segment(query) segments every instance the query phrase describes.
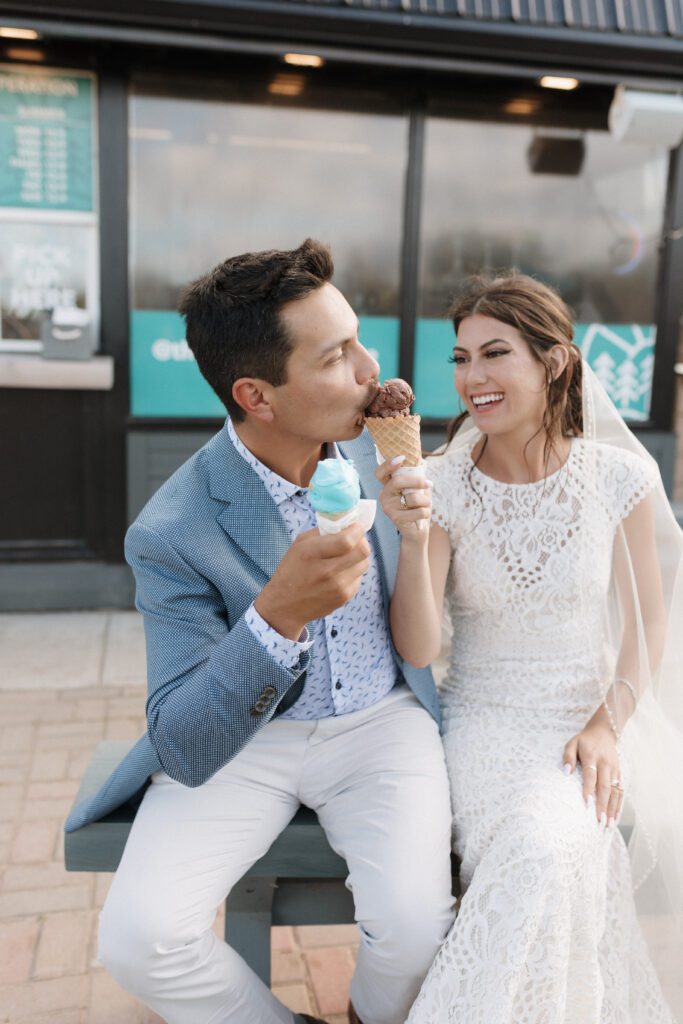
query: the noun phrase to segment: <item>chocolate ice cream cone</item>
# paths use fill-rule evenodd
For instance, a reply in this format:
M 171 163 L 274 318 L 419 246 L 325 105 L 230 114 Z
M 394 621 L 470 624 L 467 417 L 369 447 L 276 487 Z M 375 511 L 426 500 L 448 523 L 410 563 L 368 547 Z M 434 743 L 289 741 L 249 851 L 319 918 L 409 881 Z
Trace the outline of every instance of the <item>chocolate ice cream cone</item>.
M 365 422 L 382 457 L 388 461 L 399 455 L 405 455 L 404 466 L 411 467 L 418 466 L 422 460 L 422 453 L 420 437 L 420 414 L 394 417 L 366 417 Z

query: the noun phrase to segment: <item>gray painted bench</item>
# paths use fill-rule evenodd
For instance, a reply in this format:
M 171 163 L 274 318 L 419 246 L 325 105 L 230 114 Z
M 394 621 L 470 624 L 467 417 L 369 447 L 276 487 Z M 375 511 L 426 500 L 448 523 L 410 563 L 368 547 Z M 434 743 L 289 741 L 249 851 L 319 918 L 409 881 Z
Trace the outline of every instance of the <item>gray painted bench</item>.
M 270 849 L 233 888 L 226 899 L 225 941 L 239 953 L 266 984 L 270 985 L 271 961 L 270 929 L 272 925 L 341 924 L 354 922 L 353 898 L 343 883 L 347 874 L 346 862 L 332 850 L 314 812 L 302 807 L 289 825 L 274 842 Z M 136 812 L 130 807 L 123 807 L 102 820 L 65 835 L 65 866 L 68 871 L 114 872 L 119 863 Z M 99 744 L 86 772 L 75 802 L 96 792 L 130 747 L 130 742 L 104 741 Z

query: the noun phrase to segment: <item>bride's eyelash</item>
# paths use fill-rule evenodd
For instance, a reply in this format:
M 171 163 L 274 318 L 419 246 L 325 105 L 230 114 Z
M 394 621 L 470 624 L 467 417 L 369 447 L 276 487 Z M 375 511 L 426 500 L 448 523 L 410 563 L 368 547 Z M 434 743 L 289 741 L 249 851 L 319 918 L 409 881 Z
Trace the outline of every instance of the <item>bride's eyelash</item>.
M 512 350 L 490 349 L 484 354 L 487 358 L 491 356 L 498 356 L 507 354 Z M 465 361 L 465 357 L 461 356 L 452 355 L 448 357 L 448 363 L 460 364 Z

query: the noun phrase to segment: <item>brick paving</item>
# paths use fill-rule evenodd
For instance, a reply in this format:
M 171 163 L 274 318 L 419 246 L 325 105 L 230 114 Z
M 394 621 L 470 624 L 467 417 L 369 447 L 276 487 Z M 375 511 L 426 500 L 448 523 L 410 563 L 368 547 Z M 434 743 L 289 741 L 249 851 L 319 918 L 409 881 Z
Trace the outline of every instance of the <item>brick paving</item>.
M 62 824 L 79 786 L 85 765 L 100 738 L 135 740 L 144 728 L 144 654 L 140 618 L 134 613 L 92 612 L 36 615 L 0 615 L 0 1024 L 163 1024 L 160 1018 L 118 987 L 96 960 L 97 918 L 112 876 L 65 872 L 63 861 Z M 290 1009 L 323 1016 L 332 1024 L 347 1024 L 346 1007 L 358 940 L 356 926 L 273 928 L 273 990 Z M 215 926 L 222 935 L 221 914 Z

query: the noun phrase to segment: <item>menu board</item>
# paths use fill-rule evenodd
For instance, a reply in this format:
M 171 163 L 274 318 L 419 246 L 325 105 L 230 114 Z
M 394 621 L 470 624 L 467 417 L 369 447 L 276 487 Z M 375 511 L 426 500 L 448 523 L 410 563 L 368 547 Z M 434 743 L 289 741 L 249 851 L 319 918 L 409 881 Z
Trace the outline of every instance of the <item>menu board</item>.
M 93 76 L 83 72 L 56 71 L 0 65 L 0 208 L 92 212 L 94 207 L 93 168 Z
M 99 318 L 99 255 L 98 251 L 96 77 L 85 71 L 0 64 L 0 351 L 41 352 L 42 326 L 55 308 L 86 310 L 96 331 Z

